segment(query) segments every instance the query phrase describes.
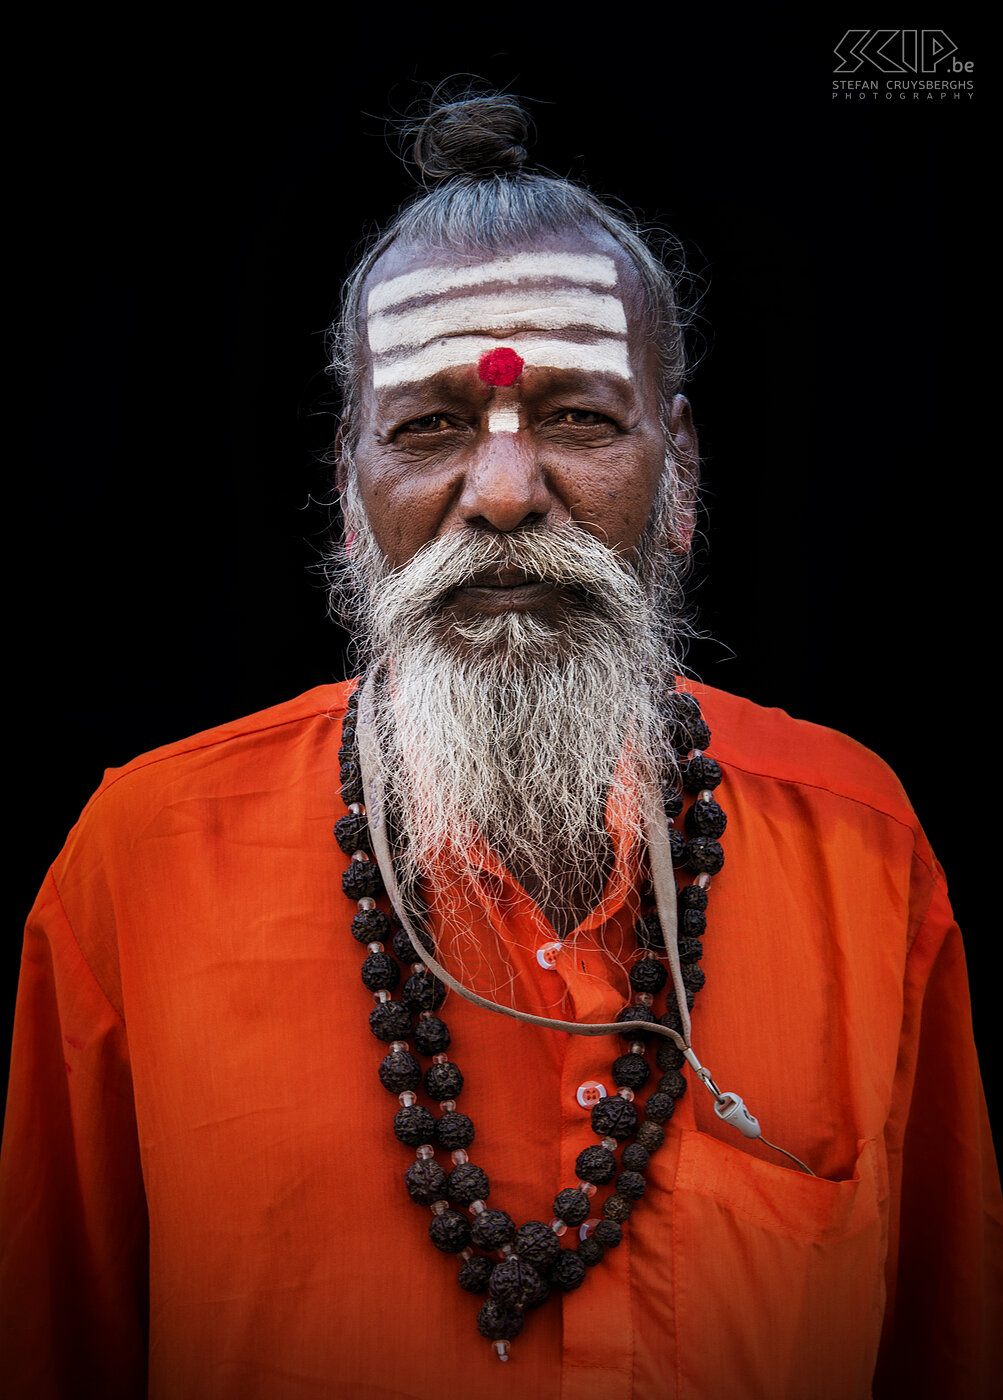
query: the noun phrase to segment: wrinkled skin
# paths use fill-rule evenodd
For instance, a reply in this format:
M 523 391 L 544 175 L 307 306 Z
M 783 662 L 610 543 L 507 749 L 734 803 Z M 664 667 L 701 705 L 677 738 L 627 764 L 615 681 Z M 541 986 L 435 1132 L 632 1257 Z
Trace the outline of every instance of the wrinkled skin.
M 630 260 L 608 236 L 598 230 L 592 239 L 573 232 L 528 245 L 535 251 L 612 255 L 619 269 L 617 291 L 626 311 L 630 380 L 604 373 L 534 366 L 529 360 L 518 382 L 506 386 L 482 382 L 474 359 L 419 381 L 374 389 L 368 366 L 355 459 L 361 496 L 375 539 L 394 568 L 408 562 L 424 544 L 445 532 L 470 529 L 509 532 L 526 523 L 553 525 L 570 519 L 629 558 L 648 521 L 666 454 L 658 412 L 654 353 L 643 310 L 641 287 Z M 523 608 L 551 611 L 567 605 L 559 591 L 511 575 L 455 591 L 449 606 L 458 613 Z M 410 271 L 484 262 L 485 253 L 459 254 L 395 245 L 374 266 L 366 289 Z M 677 456 L 693 478 L 698 452 L 687 400 L 678 394 L 673 402 L 670 426 Z M 533 327 L 490 329 L 498 344 L 516 349 L 541 333 Z M 519 431 L 489 431 L 489 417 L 501 410 L 518 412 Z M 684 503 L 675 527 L 679 549 L 686 549 L 692 529 L 691 507 Z M 453 292 L 437 298 L 437 309 L 446 311 Z M 588 331 L 575 334 L 588 342 Z

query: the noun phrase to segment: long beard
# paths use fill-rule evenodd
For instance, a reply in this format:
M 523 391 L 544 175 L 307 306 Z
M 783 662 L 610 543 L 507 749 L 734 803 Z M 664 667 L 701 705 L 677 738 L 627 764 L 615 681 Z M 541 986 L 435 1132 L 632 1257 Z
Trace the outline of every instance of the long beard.
M 530 882 L 541 905 L 554 907 L 573 884 L 594 882 L 596 855 L 605 845 L 607 803 L 615 806 L 627 849 L 643 840 L 643 795 L 650 785 L 661 786 L 674 760 L 664 738 L 667 699 L 678 664 L 673 645 L 674 582 L 664 567 L 671 513 L 666 492 L 661 495 L 633 564 L 572 523 L 558 528 L 527 527 L 505 534 L 469 530 L 434 539 L 401 569 L 391 570 L 370 531 L 353 477 L 342 499 L 349 548 L 335 582 L 340 610 L 354 621 L 361 663 L 388 662 L 388 681 L 376 694 L 376 734 L 389 817 L 397 833 L 402 887 L 416 889 L 424 877 L 455 864 L 455 855 L 483 836 L 508 868 Z M 446 606 L 450 593 L 479 575 L 512 566 L 561 586 L 571 601 L 555 620 L 529 611 L 453 619 Z

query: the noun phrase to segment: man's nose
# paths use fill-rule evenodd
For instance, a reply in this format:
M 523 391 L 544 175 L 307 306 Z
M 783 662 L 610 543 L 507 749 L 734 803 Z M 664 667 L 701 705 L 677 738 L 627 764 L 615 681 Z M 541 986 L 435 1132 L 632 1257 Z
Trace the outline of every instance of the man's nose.
M 460 513 L 465 522 L 472 525 L 487 525 L 499 531 L 509 532 L 524 524 L 536 522 L 546 516 L 555 503 L 533 440 L 527 432 L 492 432 L 486 434 L 467 470 L 459 502 Z

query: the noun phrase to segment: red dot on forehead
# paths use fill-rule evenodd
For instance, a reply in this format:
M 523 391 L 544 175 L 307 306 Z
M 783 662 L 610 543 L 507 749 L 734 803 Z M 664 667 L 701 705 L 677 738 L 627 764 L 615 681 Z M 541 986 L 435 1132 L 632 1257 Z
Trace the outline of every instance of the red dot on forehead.
M 500 347 L 482 354 L 478 364 L 478 372 L 481 380 L 492 385 L 505 386 L 511 385 L 518 379 L 524 368 L 524 361 L 514 349 L 507 347 Z

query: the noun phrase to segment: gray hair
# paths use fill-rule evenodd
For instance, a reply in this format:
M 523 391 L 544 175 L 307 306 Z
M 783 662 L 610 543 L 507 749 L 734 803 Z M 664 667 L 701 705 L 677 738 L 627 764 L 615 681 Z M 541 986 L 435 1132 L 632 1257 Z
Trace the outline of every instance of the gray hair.
M 360 419 L 360 388 L 365 345 L 362 336 L 362 293 L 367 278 L 381 255 L 395 242 L 436 249 L 458 248 L 495 254 L 543 235 L 573 231 L 589 236 L 602 229 L 626 251 L 639 276 L 652 337 L 657 346 L 659 410 L 666 435 L 671 401 L 684 382 L 687 367 L 680 288 L 687 279 L 679 245 L 666 234 L 659 235 L 659 256 L 650 245 L 654 240 L 631 215 L 619 213 L 581 185 L 565 179 L 523 170 L 528 117 L 515 98 L 495 93 L 436 105 L 417 129 L 413 155 L 427 187 L 405 205 L 383 232 L 377 234 L 344 285 L 339 316 L 329 331 L 330 367 L 341 392 L 343 444 L 349 456 L 357 444 Z

